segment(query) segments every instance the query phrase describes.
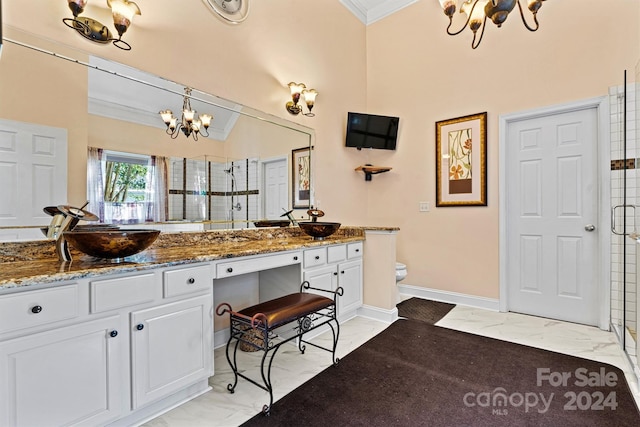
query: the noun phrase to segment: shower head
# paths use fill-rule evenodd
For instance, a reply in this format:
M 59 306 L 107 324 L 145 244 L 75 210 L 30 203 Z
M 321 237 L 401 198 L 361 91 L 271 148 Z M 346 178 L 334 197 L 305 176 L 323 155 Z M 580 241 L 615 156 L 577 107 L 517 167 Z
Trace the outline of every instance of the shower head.
M 227 169 L 224 169 L 223 172 L 233 175 L 234 171 L 232 170 L 235 168 L 239 169 L 241 167 L 238 165 L 229 165 L 231 166 Z

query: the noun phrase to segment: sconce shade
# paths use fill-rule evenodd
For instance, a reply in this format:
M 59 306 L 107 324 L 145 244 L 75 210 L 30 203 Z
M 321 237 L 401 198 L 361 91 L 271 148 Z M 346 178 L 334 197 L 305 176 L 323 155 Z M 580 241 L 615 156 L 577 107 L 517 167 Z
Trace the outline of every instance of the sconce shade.
M 83 12 L 87 2 L 87 0 L 68 0 L 68 6 L 72 12 L 73 16 L 76 17 Z
M 288 85 L 291 91 L 291 93 L 292 95 L 297 94 L 301 94 L 302 92 L 306 87 L 303 83 L 300 83 L 290 82 Z
M 468 0 L 463 3 L 461 7 L 461 11 L 467 15 L 469 22 L 469 28 L 475 33 L 482 25 L 484 17 L 484 7 L 488 2 L 490 0 L 478 0 L 474 2 L 473 0 Z
M 159 112 L 165 124 L 169 125 L 173 116 L 173 114 L 171 110 L 167 109 L 168 110 L 163 110 Z
M 112 10 L 114 25 L 120 36 L 122 36 L 128 29 L 135 15 L 141 15 L 141 12 L 136 3 L 125 0 L 107 0 L 107 3 Z
M 185 120 L 189 123 L 193 122 L 195 114 L 196 113 L 195 110 L 190 110 L 187 109 L 183 110 L 183 113 Z
M 308 116 L 312 116 L 311 110 L 313 109 L 318 92 L 314 89 L 309 89 L 311 90 L 303 90 L 302 94 L 303 94 L 305 101 L 306 104 L 309 111 Z
M 206 129 L 210 126 L 211 121 L 213 118 L 211 115 L 207 114 L 202 114 L 199 116 L 203 127 Z

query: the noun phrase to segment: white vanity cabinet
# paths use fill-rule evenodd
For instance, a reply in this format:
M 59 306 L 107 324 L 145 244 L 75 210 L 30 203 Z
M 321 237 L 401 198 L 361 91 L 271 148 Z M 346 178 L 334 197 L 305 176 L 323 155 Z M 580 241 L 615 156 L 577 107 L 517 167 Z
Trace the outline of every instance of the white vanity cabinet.
M 122 319 L 116 315 L 44 332 L 30 334 L 0 343 L 0 426 L 60 426 L 67 425 L 90 426 L 103 425 L 118 418 L 124 413 L 126 401 L 122 400 L 121 390 L 126 390 L 128 386 L 126 375 L 128 362 L 126 329 L 122 331 Z M 47 310 L 46 301 L 42 301 L 43 311 Z
M 72 283 L 0 294 L 0 427 L 131 425 L 208 389 L 207 379 L 213 374 L 212 345 L 213 315 L 213 266 L 208 263 L 83 279 Z
M 347 244 L 335 245 L 304 250 L 304 261 L 303 279 L 309 282 L 311 287 L 329 290 L 334 290 L 341 286 L 345 293 L 338 298 L 338 315 L 341 321 L 355 316 L 357 309 L 363 304 L 362 261 L 363 246 L 361 242 Z

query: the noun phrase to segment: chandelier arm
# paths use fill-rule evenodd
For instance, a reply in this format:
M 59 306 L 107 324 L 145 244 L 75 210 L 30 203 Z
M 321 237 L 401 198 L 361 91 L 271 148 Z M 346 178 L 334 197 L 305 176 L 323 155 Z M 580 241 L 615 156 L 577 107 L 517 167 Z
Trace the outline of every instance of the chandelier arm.
M 472 41 L 472 49 L 476 49 L 478 47 L 482 40 L 485 30 L 487 17 L 485 16 L 484 20 L 483 21 L 482 27 L 479 39 L 478 39 L 477 43 L 475 42 L 477 33 L 474 33 L 474 38 Z
M 537 31 L 539 27 L 539 23 L 537 19 L 537 12 L 533 12 L 533 17 L 535 25 L 535 27 L 531 27 L 527 22 L 525 18 L 522 6 L 520 2 L 520 1 L 517 2 L 519 9 L 520 14 L 524 25 L 529 31 L 533 32 Z
M 205 127 L 201 128 L 200 132 L 199 132 L 202 136 L 207 137 L 209 137 L 208 129 L 204 129 L 204 128 Z
M 458 30 L 454 32 L 451 32 L 451 28 L 453 24 L 453 17 L 451 16 L 449 17 L 450 21 L 450 22 L 446 30 L 448 35 L 454 36 L 459 34 L 467 28 L 468 24 L 470 21 L 470 14 L 464 25 Z

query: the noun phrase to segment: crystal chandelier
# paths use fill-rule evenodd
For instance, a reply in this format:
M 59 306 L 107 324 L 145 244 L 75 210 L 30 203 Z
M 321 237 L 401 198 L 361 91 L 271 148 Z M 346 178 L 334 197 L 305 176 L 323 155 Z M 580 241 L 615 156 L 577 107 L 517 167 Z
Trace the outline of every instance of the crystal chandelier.
M 183 98 L 183 108 L 179 123 L 177 118 L 173 116 L 172 111 L 168 109 L 159 112 L 163 120 L 167 127 L 166 132 L 173 139 L 177 138 L 181 130 L 186 137 L 193 136 L 194 140 L 198 141 L 198 135 L 209 137 L 208 128 L 214 116 L 207 114 L 196 115 L 197 112 L 191 108 L 190 101 L 192 89 L 188 87 L 184 87 L 185 94 Z
M 545 0 L 527 0 L 528 4 L 528 8 L 532 15 L 533 19 L 533 26 L 528 23 L 521 3 L 525 0 L 462 0 L 459 12 L 467 15 L 466 21 L 462 28 L 456 31 L 451 30 L 453 23 L 453 17 L 458 7 L 458 0 L 439 0 L 444 12 L 449 18 L 450 21 L 446 31 L 450 35 L 458 35 L 467 27 L 473 32 L 472 49 L 477 48 L 481 41 L 484 33 L 487 19 L 490 19 L 493 23 L 499 27 L 503 24 L 513 9 L 517 6 L 524 25 L 529 31 L 536 31 L 540 27 L 537 18 L 537 13 Z

